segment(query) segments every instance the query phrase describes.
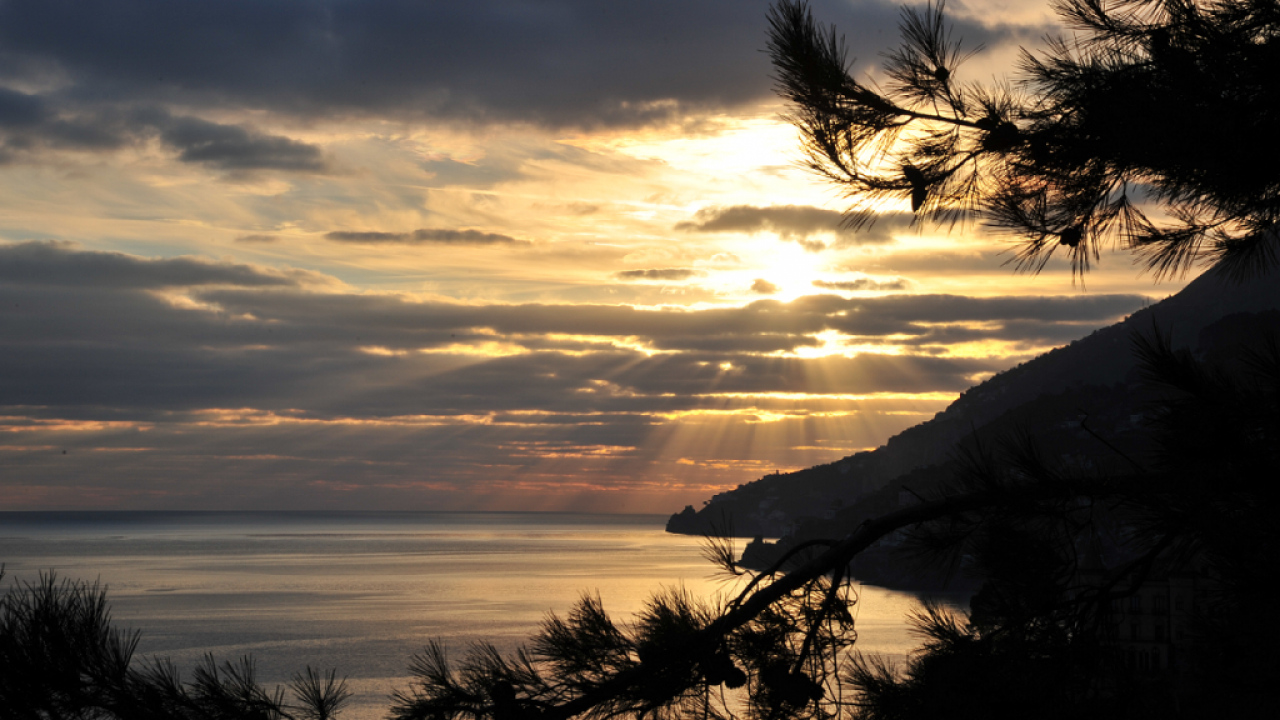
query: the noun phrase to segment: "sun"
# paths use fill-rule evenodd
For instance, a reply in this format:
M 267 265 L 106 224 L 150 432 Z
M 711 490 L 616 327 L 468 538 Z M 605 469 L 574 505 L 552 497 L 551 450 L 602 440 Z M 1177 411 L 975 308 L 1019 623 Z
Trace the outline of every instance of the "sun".
M 798 243 L 781 239 L 771 233 L 763 233 L 737 243 L 735 247 L 744 262 L 744 267 L 729 274 L 728 280 L 743 296 L 754 298 L 767 297 L 785 302 L 817 292 L 812 283 L 821 277 L 826 262 L 819 253 L 808 251 Z

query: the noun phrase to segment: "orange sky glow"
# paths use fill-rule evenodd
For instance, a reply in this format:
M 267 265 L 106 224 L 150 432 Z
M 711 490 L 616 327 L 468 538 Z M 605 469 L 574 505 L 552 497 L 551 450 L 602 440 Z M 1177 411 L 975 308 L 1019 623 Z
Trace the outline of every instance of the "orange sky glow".
M 953 229 L 914 225 L 906 207 L 883 207 L 880 222 L 857 233 L 842 225 L 840 192 L 798 167 L 798 140 L 772 90 L 764 44 L 766 2 L 618 3 L 531 4 L 523 16 L 497 0 L 469 4 L 465 13 L 391 3 L 316 2 L 312 5 L 230 2 L 186 15 L 175 5 L 125 22 L 109 4 L 5 3 L 0 13 L 0 298 L 0 509 L 316 509 L 674 511 L 766 474 L 836 461 L 931 417 L 976 382 L 1120 319 L 1191 279 L 1153 284 L 1122 252 L 1106 256 L 1083 286 L 1057 261 L 1038 276 L 1017 275 L 1004 265 L 1012 241 L 976 223 Z M 1044 0 L 953 2 L 958 33 L 985 47 L 963 68 L 974 81 L 1003 76 L 1017 49 L 1057 31 Z M 848 30 L 855 72 L 875 77 L 878 53 L 894 44 L 899 4 L 866 0 L 814 2 L 815 14 Z M 243 39 L 233 54 L 209 54 L 223 22 Z

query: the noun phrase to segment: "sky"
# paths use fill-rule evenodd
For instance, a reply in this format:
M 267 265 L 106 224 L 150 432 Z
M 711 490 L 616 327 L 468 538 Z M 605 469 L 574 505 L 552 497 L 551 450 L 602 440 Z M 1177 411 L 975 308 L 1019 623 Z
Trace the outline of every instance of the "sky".
M 1121 253 L 1107 255 L 1083 285 L 1056 259 L 1040 276 L 1017 275 L 1005 264 L 1014 241 L 976 223 L 953 229 L 916 225 L 907 207 L 885 206 L 876 225 L 855 233 L 843 227 L 841 192 L 799 167 L 799 141 L 773 91 L 766 46 L 765 0 L 218 0 L 0 0 L 0 510 L 99 509 L 544 510 L 668 513 L 764 475 L 838 460 L 931 417 L 973 384 L 1176 292 L 1189 278 L 1156 284 Z M 951 1 L 956 35 L 978 51 L 961 69 L 962 79 L 992 83 L 1007 79 L 1020 47 L 1035 48 L 1060 29 L 1044 0 Z M 901 4 L 876 0 L 815 0 L 814 14 L 847 36 L 854 74 L 874 81 L 882 53 L 895 45 Z

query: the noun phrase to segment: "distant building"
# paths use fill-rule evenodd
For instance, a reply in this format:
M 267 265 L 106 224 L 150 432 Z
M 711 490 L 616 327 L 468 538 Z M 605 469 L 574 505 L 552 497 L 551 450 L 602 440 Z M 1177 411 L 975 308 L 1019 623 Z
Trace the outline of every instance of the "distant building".
M 1207 579 L 1196 564 L 1186 568 L 1149 575 L 1133 593 L 1129 594 L 1130 582 L 1124 577 L 1113 585 L 1112 591 L 1121 596 L 1112 598 L 1100 621 L 1105 643 L 1117 649 L 1117 658 L 1124 667 L 1141 672 L 1178 672 L 1190 669 L 1192 641 L 1190 627 L 1194 613 L 1203 609 L 1208 587 Z M 1091 553 L 1079 575 L 1083 585 L 1101 585 L 1105 572 L 1096 561 L 1097 556 Z
M 1126 598 L 1114 599 L 1107 618 L 1107 637 L 1120 649 L 1125 667 L 1137 670 L 1164 671 L 1189 669 L 1190 663 L 1188 630 L 1193 612 L 1197 605 L 1198 578 L 1196 574 L 1188 572 L 1168 575 L 1162 578 L 1148 579 L 1137 592 Z

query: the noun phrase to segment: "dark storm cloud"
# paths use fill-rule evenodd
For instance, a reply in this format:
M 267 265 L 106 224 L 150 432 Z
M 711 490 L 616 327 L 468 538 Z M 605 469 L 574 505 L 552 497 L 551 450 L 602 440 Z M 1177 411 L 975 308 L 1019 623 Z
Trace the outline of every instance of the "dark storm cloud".
M 348 114 L 426 115 L 486 122 L 524 121 L 557 126 L 622 125 L 669 119 L 689 110 L 722 108 L 772 95 L 767 56 L 762 53 L 768 0 L 630 0 L 623 2 L 576 0 L 540 4 L 490 0 L 461 3 L 384 0 L 225 0 L 215 3 L 139 0 L 123 5 L 112 0 L 10 0 L 0 5 L 0 76 L 35 85 L 54 77 L 68 84 L 61 92 L 79 100 L 267 109 L 314 117 Z M 864 64 L 897 42 L 898 7 L 890 2 L 821 0 L 813 3 L 817 17 L 837 23 Z M 956 29 L 970 47 L 995 45 L 1013 32 L 961 22 Z
M 325 237 L 331 241 L 353 244 L 413 244 L 468 245 L 503 245 L 532 246 L 531 242 L 501 234 L 480 232 L 475 230 L 460 230 L 437 228 L 419 229 L 409 233 L 399 233 L 368 231 L 337 231 L 326 233 Z
M 615 274 L 616 278 L 626 281 L 646 280 L 661 281 L 679 281 L 706 274 L 701 271 L 688 268 L 656 268 L 652 269 L 642 269 L 622 271 Z

